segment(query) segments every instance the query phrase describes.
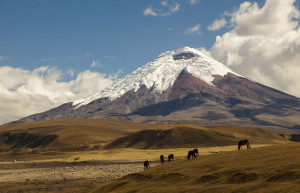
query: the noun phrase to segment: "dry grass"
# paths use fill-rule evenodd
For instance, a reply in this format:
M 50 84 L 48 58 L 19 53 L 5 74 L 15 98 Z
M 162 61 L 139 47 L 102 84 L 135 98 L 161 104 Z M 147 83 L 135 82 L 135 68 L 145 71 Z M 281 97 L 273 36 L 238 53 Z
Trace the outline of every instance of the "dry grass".
M 224 152 L 217 154 L 201 156 L 195 160 L 181 160 L 157 166 L 145 171 L 129 175 L 104 186 L 94 192 L 143 192 L 147 193 L 166 192 L 257 192 L 299 192 L 300 186 L 300 156 L 299 158 L 300 143 L 282 144 L 242 151 Z
M 221 146 L 236 145 L 238 141 L 244 139 L 248 139 L 250 143 L 263 144 L 281 143 L 286 142 L 282 137 L 264 129 L 258 128 L 234 127 L 203 127 L 191 125 L 171 125 L 155 126 L 150 129 L 141 131 L 135 133 L 115 140 L 104 147 L 105 149 L 120 148 L 128 148 L 151 149 L 173 148 L 180 147 L 202 147 Z
M 35 140 L 35 138 L 51 135 L 58 135 L 53 141 L 35 148 L 30 148 L 25 145 L 13 149 L 14 145 L 23 145 L 17 137 L 12 144 L 0 141 L 0 154 L 1 160 L 0 165 L 2 182 L 0 186 L 1 191 L 22 192 L 84 192 L 97 188 L 105 182 L 99 174 L 93 170 L 84 171 L 86 175 L 83 179 L 82 173 L 75 171 L 70 172 L 67 176 L 72 175 L 72 178 L 59 178 L 51 180 L 33 180 L 29 182 L 17 180 L 21 175 L 23 171 L 29 175 L 28 171 L 37 170 L 36 174 L 38 179 L 39 169 L 55 172 L 67 167 L 78 166 L 84 164 L 90 167 L 93 164 L 129 162 L 137 162 L 138 166 L 145 160 L 158 161 L 161 154 L 167 156 L 172 153 L 175 155 L 175 162 L 153 167 L 148 171 L 132 174 L 103 187 L 95 192 L 225 192 L 267 192 L 273 188 L 274 192 L 293 192 L 292 185 L 299 187 L 298 179 L 300 166 L 298 154 L 300 146 L 292 143 L 287 145 L 272 145 L 279 143 L 290 143 L 272 132 L 257 128 L 235 127 L 202 127 L 191 125 L 156 125 L 93 119 L 68 119 L 61 120 L 45 121 L 3 126 L 0 127 L 0 135 L 7 132 L 11 135 L 23 133 Z M 157 150 L 154 146 L 148 149 L 130 148 L 121 148 L 106 150 L 101 148 L 116 139 L 147 129 L 167 131 L 175 128 L 184 128 L 185 135 L 190 135 L 189 131 L 200 131 L 204 135 L 215 139 L 215 143 L 204 146 L 192 144 L 188 140 L 177 147 L 165 147 Z M 252 149 L 246 151 L 238 152 L 236 143 L 238 139 L 249 139 Z M 198 147 L 201 159 L 186 161 L 187 151 Z M 224 139 L 230 138 L 233 145 L 224 146 Z M 16 181 L 4 183 L 8 176 Z M 179 140 L 176 135 L 172 135 L 174 141 Z M 199 141 L 204 144 L 205 139 Z
M 26 133 L 26 137 L 31 137 L 28 143 L 23 143 L 21 138 L 15 137 L 13 142 L 9 143 L 5 143 L 0 139 L 0 155 L 2 160 L 68 160 L 76 158 L 75 156 L 80 157 L 80 160 L 88 159 L 101 160 L 106 159 L 110 160 L 115 159 L 120 160 L 124 157 L 111 156 L 119 150 L 113 150 L 110 154 L 102 148 L 109 143 L 115 140 L 141 131 L 147 129 L 151 131 L 173 131 L 168 139 L 164 138 L 157 140 L 155 136 L 151 139 L 151 143 L 143 141 L 137 141 L 141 139 L 137 134 L 135 139 L 129 139 L 122 145 L 114 147 L 121 148 L 126 147 L 126 144 L 132 143 L 137 144 L 131 148 L 156 149 L 164 148 L 166 153 L 172 151 L 167 149 L 221 146 L 235 145 L 239 139 L 247 138 L 251 144 L 269 144 L 284 143 L 288 142 L 278 135 L 260 128 L 232 127 L 202 127 L 193 125 L 183 124 L 156 125 L 106 120 L 90 119 L 66 119 L 64 120 L 57 120 L 34 122 L 3 126 L 0 127 L 0 137 L 5 133 L 12 135 Z M 42 144 L 42 137 L 54 135 L 58 137 L 46 144 Z M 35 140 L 37 147 L 33 148 L 28 147 L 28 144 Z M 114 155 L 122 154 L 124 151 L 122 150 Z M 131 149 L 126 151 L 131 152 Z
M 128 174 L 128 170 L 135 170 L 134 172 L 143 170 L 143 163 L 145 159 L 149 160 L 152 167 L 159 162 L 159 157 L 162 153 L 166 156 L 171 153 L 174 153 L 176 162 L 186 159 L 187 152 L 191 149 L 185 148 L 177 148 L 175 149 L 162 149 L 150 150 L 128 149 L 118 149 L 94 152 L 90 151 L 76 152 L 69 152 L 64 155 L 64 159 L 51 159 L 51 160 L 44 156 L 39 157 L 39 160 L 35 160 L 25 161 L 20 160 L 12 161 L 0 161 L 0 188 L 1 192 L 72 192 L 85 192 L 93 189 L 97 189 L 109 180 L 115 179 L 117 174 L 122 176 Z M 216 152 L 235 151 L 237 147 L 235 146 L 224 146 L 218 147 L 199 148 L 199 152 L 201 156 L 215 154 Z M 112 164 L 113 168 L 109 165 L 106 170 L 98 168 L 105 168 L 107 164 Z M 254 143 L 253 148 L 265 146 L 261 144 L 256 146 Z M 115 169 L 119 167 L 119 171 Z
M 13 134 L 20 133 L 35 134 L 40 136 L 51 135 L 57 135 L 58 137 L 45 146 L 32 149 L 33 148 L 27 148 L 25 143 L 24 148 L 15 149 L 15 155 L 29 153 L 27 152 L 32 152 L 33 156 L 40 152 L 45 155 L 57 152 L 79 151 L 88 150 L 97 150 L 101 149 L 103 145 L 115 139 L 143 129 L 149 128 L 149 125 L 137 123 L 92 119 L 68 119 L 64 120 L 56 120 L 36 122 L 2 126 L 0 128 L 0 134 L 7 133 Z M 0 142 L 0 148 L 3 152 L 8 151 L 18 142 L 21 141 L 16 139 L 14 144 L 5 144 Z

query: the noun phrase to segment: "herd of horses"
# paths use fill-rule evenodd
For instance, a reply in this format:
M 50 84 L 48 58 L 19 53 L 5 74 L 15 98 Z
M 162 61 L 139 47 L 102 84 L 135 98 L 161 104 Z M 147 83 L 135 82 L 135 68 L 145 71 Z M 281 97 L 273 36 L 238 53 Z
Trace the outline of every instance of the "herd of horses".
M 198 156 L 199 156 L 199 152 L 197 148 L 194 149 L 189 151 L 188 152 L 187 158 L 188 160 L 193 159 L 195 159 L 197 155 Z M 250 144 L 248 140 L 246 139 L 244 140 L 240 140 L 238 143 L 238 150 L 242 150 L 242 146 L 246 145 L 248 150 L 249 148 L 250 150 Z M 150 167 L 149 161 L 147 159 L 144 163 L 144 170 L 149 169 Z M 174 154 L 171 154 L 168 156 L 168 160 L 169 162 L 174 161 Z M 165 159 L 164 155 L 162 155 L 161 154 L 160 159 L 162 165 L 165 161 Z

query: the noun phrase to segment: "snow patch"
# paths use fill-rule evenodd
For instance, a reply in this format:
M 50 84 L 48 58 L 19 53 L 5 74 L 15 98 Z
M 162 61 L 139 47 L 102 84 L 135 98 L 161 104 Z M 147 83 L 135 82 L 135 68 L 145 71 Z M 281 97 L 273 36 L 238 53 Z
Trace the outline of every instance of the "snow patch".
M 127 92 L 132 91 L 136 92 L 144 84 L 148 89 L 152 88 L 153 92 L 161 93 L 171 87 L 174 83 L 179 75 L 183 70 L 192 75 L 206 82 L 211 85 L 214 79 L 213 75 L 217 75 L 224 76 L 229 72 L 239 76 L 241 76 L 230 69 L 226 66 L 203 54 L 198 50 L 189 47 L 185 47 L 174 51 L 168 51 L 159 55 L 158 58 L 146 64 L 130 74 L 121 79 L 117 80 L 107 87 L 102 90 L 98 93 L 85 99 L 78 100 L 73 102 L 73 106 L 79 107 L 87 104 L 97 99 L 106 97 L 113 100 L 121 96 Z

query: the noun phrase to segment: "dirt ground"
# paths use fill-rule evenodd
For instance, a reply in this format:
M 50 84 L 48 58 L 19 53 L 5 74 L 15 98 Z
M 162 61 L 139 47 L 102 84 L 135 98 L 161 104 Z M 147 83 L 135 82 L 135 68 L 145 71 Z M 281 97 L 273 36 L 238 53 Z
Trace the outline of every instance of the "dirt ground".
M 11 163 L 5 162 L 1 163 L 0 178 L 0 192 L 85 192 L 98 187 L 107 181 L 119 178 L 125 175 L 137 172 L 143 170 L 143 163 L 138 162 L 134 163 L 108 162 L 101 162 L 97 161 L 93 162 L 79 162 L 75 163 L 65 162 L 38 162 L 18 161 Z M 153 167 L 158 164 L 158 162 L 152 162 L 150 163 Z

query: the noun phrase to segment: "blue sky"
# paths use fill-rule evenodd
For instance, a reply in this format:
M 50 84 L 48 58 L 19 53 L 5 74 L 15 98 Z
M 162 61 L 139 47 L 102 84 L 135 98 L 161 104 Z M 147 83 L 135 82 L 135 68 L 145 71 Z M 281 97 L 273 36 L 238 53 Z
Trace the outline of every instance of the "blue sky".
M 228 66 L 236 72 L 250 79 L 299 97 L 300 93 L 299 79 L 300 75 L 300 34 L 299 23 L 300 13 L 299 8 L 300 0 L 255 0 L 251 1 L 235 0 L 89 0 L 0 0 L 0 124 L 55 107 L 61 104 L 83 98 L 96 93 L 115 80 L 124 76 L 157 57 L 161 53 L 169 50 L 173 50 L 186 46 L 198 48 L 204 53 Z
M 203 0 L 191 5 L 189 0 L 173 1 L 166 1 L 171 5 L 181 4 L 179 10 L 167 16 L 147 16 L 143 15 L 144 10 L 150 6 L 154 9 L 168 9 L 161 5 L 161 1 L 132 0 L 128 1 L 115 0 L 107 1 L 47 0 L 9 0 L 0 2 L 0 21 L 1 25 L 0 36 L 0 55 L 10 59 L 0 61 L 0 65 L 7 65 L 31 70 L 44 65 L 53 65 L 65 72 L 71 69 L 77 73 L 88 69 L 105 73 L 112 73 L 122 69 L 121 76 L 129 73 L 144 64 L 155 58 L 162 52 L 186 46 L 211 48 L 216 36 L 224 33 L 226 29 L 214 32 L 205 29 L 217 18 L 221 17 L 225 11 L 232 11 L 244 1 L 236 0 Z M 197 24 L 201 25 L 200 30 L 201 34 L 189 34 L 184 32 Z M 102 66 L 90 67 L 93 61 L 99 62 Z

